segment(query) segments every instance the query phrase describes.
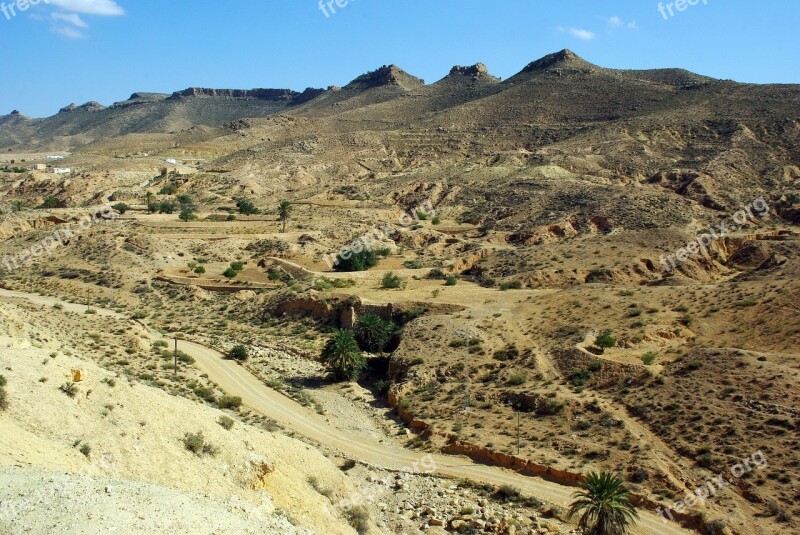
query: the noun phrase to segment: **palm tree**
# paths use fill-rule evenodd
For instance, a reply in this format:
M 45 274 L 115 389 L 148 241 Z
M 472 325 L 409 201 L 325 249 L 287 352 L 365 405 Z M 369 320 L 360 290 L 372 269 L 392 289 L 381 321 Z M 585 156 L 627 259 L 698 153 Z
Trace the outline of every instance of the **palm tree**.
M 570 518 L 577 514 L 583 512 L 579 522 L 579 527 L 585 535 L 623 535 L 627 534 L 634 520 L 638 518 L 638 514 L 629 500 L 629 492 L 623 488 L 623 479 L 611 473 L 602 472 L 600 473 L 590 473 L 583 485 L 583 490 L 574 494 L 575 499 L 571 505 L 569 512 Z
M 375 314 L 367 313 L 360 317 L 355 327 L 355 337 L 361 348 L 372 353 L 382 352 L 388 344 L 395 330 L 395 326 L 391 322 L 385 321 Z
M 278 210 L 279 220 L 283 222 L 283 233 L 287 232 L 286 231 L 286 225 L 290 215 L 293 211 L 293 207 L 288 200 L 283 200 L 279 202 Z
M 361 351 L 351 330 L 335 330 L 332 338 L 327 342 L 322 351 L 321 360 L 327 367 L 333 378 L 337 381 L 355 380 L 367 364 L 366 360 Z
M 152 201 L 154 196 L 154 195 L 151 191 L 147 191 L 146 196 L 146 206 L 148 213 L 151 212 Z

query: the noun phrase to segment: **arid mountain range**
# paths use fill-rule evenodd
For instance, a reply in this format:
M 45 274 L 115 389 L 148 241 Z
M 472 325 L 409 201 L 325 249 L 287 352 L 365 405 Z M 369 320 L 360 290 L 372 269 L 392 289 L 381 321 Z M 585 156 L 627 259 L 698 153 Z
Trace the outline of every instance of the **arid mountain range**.
M 617 70 L 598 67 L 565 50 L 534 61 L 504 81 L 482 64 L 455 67 L 444 78 L 429 84 L 391 64 L 363 75 L 344 86 L 317 90 L 191 88 L 171 94 L 136 93 L 122 104 L 68 106 L 51 118 L 32 119 L 15 112 L 0 119 L 0 285 L 16 292 L 0 292 L 0 338 L 19 350 L 2 362 L 9 370 L 10 419 L 36 439 L 64 451 L 60 469 L 88 462 L 53 421 L 44 432 L 26 423 L 24 391 L 48 387 L 48 403 L 74 403 L 50 381 L 85 359 L 91 372 L 189 399 L 170 404 L 148 389 L 146 400 L 189 413 L 193 402 L 236 417 L 237 440 L 281 432 L 271 419 L 337 461 L 341 475 L 320 457 L 325 479 L 311 478 L 295 460 L 277 471 L 313 499 L 301 507 L 281 493 L 276 477 L 259 475 L 300 527 L 317 531 L 327 520 L 321 508 L 374 481 L 375 458 L 393 459 L 392 469 L 427 452 L 438 457 L 438 476 L 458 477 L 458 484 L 432 477 L 397 477 L 379 503 L 334 514 L 338 531 L 377 533 L 467 531 L 483 533 L 569 533 L 574 527 L 563 508 L 582 475 L 596 469 L 621 473 L 644 514 L 636 533 L 797 534 L 800 500 L 797 432 L 800 428 L 800 85 L 757 85 L 710 78 L 679 69 Z M 318 357 L 335 329 L 348 329 L 370 313 L 393 324 L 390 342 L 366 356 L 370 365 L 356 382 L 332 383 Z M 208 457 L 200 466 L 183 459 L 192 476 L 184 486 L 127 461 L 116 476 L 193 493 L 222 480 L 215 497 L 237 484 Z M 673 522 L 663 523 L 655 516 L 709 479 L 744 461 L 767 460 Z M 360 272 L 335 272 L 325 260 L 366 234 L 373 237 L 377 265 Z M 89 416 L 70 404 L 63 414 L 81 414 L 99 455 L 119 454 L 98 400 Z M 181 440 L 220 416 L 208 411 L 185 428 L 158 421 L 161 434 L 174 428 L 170 456 L 185 454 Z M 226 448 L 226 462 L 243 464 L 245 451 L 216 427 L 205 436 Z M 77 232 L 81 216 L 112 204 L 119 217 Z M 28 263 L 33 248 L 67 227 L 76 235 Z M 239 343 L 250 348 L 252 358 L 242 366 L 220 364 L 220 356 Z M 166 343 L 174 338 L 193 343 L 177 374 Z M 141 430 L 153 452 L 161 439 L 129 416 L 118 425 Z M 244 398 L 241 410 L 219 404 L 229 394 Z M 282 222 L 276 210 L 285 199 L 294 209 Z M 83 305 L 114 316 L 104 324 Z M 298 452 L 305 446 L 286 441 L 274 443 Z M 24 473 L 14 488 L 42 476 Z M 107 391 L 90 377 L 91 390 Z M 428 503 L 411 498 L 420 489 Z M 94 466 L 92 476 L 110 475 Z

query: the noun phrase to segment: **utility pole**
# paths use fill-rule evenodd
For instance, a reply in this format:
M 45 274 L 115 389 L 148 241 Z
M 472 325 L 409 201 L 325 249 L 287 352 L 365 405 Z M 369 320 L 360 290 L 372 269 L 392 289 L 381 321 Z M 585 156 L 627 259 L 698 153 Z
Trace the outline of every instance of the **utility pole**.
M 469 356 L 469 342 L 471 338 L 471 332 L 468 330 L 461 330 L 456 332 L 456 335 L 463 338 L 465 342 L 466 351 L 465 356 L 465 408 L 465 412 L 469 411 L 470 401 L 470 379 Z
M 517 413 L 517 442 L 518 450 L 517 455 L 520 456 L 521 450 L 520 425 L 520 421 L 521 415 L 519 410 Z
M 178 373 L 178 341 L 176 337 L 174 340 L 174 373 L 176 377 Z

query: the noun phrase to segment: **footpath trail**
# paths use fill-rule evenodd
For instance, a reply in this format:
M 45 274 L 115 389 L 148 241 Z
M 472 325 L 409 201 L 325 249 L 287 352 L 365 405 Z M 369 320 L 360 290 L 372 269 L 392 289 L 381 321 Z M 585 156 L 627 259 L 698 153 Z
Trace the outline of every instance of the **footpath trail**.
M 229 394 L 241 397 L 245 406 L 277 422 L 285 428 L 319 443 L 357 461 L 393 470 L 412 470 L 423 471 L 434 466 L 432 473 L 449 478 L 459 478 L 494 485 L 511 485 L 530 495 L 564 508 L 568 506 L 576 489 L 533 477 L 524 476 L 509 470 L 476 463 L 467 458 L 413 451 L 367 440 L 334 427 L 313 411 L 268 387 L 246 369 L 233 361 L 225 360 L 220 352 L 197 343 L 179 340 L 178 348 L 196 359 L 195 365 Z M 694 533 L 673 522 L 666 523 L 653 512 L 639 510 L 640 518 L 636 530 L 639 534 L 676 535 Z M 55 298 L 0 289 L 0 299 L 23 298 L 45 307 L 62 302 L 66 311 L 83 312 L 86 305 L 74 305 Z M 117 313 L 97 308 L 97 313 L 108 316 L 123 317 Z M 154 331 L 153 338 L 161 337 Z

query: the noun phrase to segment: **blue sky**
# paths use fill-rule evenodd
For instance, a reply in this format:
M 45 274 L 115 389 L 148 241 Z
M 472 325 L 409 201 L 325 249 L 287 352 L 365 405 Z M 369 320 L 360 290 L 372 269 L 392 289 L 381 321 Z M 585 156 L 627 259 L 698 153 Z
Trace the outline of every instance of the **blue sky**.
M 506 79 L 546 53 L 568 48 L 597 65 L 619 68 L 681 67 L 710 76 L 754 83 L 800 83 L 800 58 L 796 27 L 800 14 L 800 3 L 793 0 L 762 2 L 738 0 L 701 0 L 679 12 L 673 4 L 671 16 L 666 2 L 663 15 L 656 0 L 626 0 L 610 2 L 591 0 L 352 0 L 326 17 L 316 0 L 43 0 L 21 13 L 19 4 L 27 0 L 5 0 L 7 16 L 0 10 L 0 37 L 4 74 L 0 80 L 0 114 L 16 109 L 36 117 L 54 114 L 64 105 L 95 100 L 105 105 L 128 98 L 135 91 L 170 92 L 192 86 L 224 88 L 284 87 L 298 90 L 344 84 L 364 72 L 392 62 L 430 83 L 444 76 L 454 64 L 486 63 L 492 73 Z M 9 4 L 17 6 L 12 17 Z

